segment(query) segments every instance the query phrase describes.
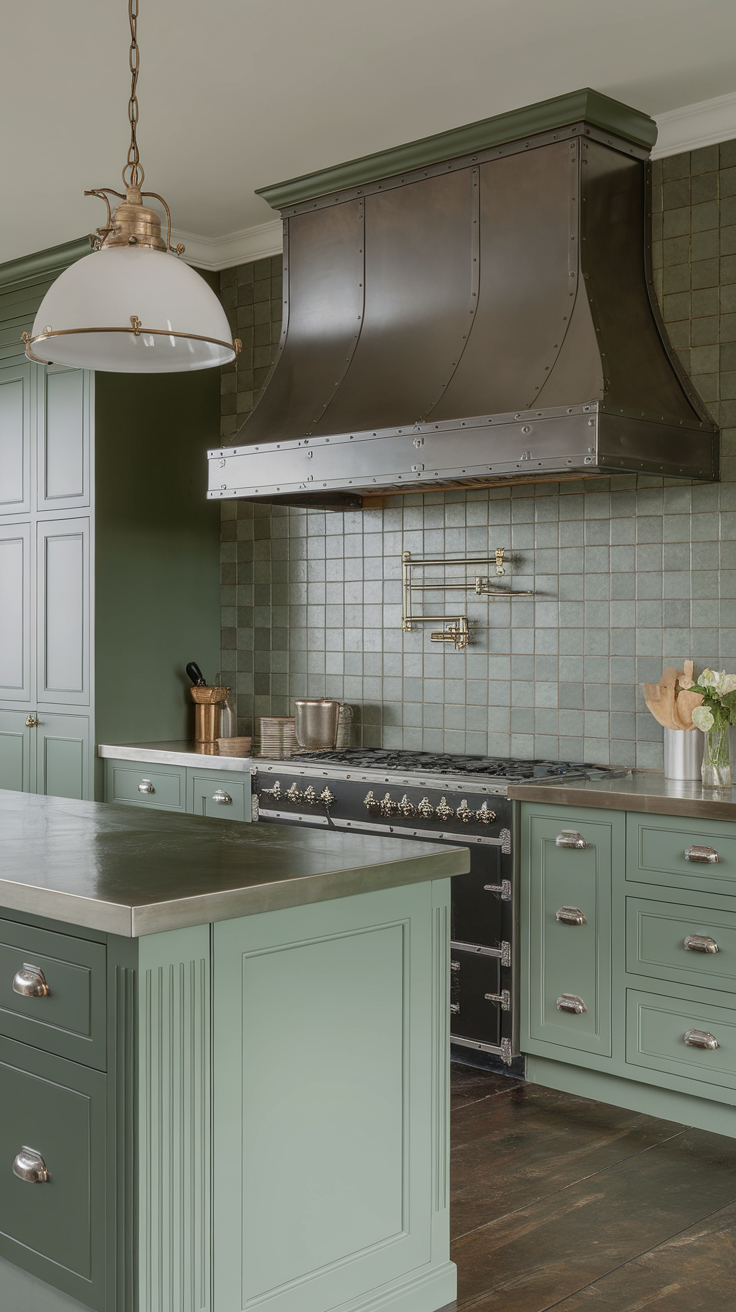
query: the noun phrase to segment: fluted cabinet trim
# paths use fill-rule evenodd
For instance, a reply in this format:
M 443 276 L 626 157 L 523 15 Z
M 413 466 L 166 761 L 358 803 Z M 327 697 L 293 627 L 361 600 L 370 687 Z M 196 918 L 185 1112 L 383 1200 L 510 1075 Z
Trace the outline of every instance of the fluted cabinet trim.
M 199 926 L 189 930 L 153 935 L 140 941 L 139 967 L 139 1128 L 138 1153 L 139 1195 L 139 1312 L 211 1312 L 210 1083 L 210 926 Z

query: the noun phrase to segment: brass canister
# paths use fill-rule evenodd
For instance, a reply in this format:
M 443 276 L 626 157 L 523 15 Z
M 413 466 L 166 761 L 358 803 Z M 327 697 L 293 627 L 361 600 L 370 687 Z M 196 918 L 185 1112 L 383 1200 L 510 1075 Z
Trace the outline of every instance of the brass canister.
M 195 743 L 200 744 L 216 744 L 216 740 L 219 735 L 220 721 L 220 706 L 227 699 L 230 689 L 225 687 L 194 686 L 190 690 L 192 698 L 195 703 Z

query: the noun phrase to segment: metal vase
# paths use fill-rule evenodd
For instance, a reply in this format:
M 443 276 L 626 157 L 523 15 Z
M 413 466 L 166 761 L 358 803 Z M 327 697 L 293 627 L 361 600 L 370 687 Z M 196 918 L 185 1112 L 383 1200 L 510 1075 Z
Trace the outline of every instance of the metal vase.
M 700 781 L 704 742 L 702 733 L 699 729 L 683 730 L 664 728 L 664 774 L 666 779 L 685 781 Z

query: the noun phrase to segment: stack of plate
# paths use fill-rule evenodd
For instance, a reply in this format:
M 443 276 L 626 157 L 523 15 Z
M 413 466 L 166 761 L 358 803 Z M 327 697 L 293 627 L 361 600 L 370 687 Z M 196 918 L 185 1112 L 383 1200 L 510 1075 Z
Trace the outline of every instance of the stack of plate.
M 260 717 L 260 731 L 261 735 L 260 750 L 261 756 L 276 759 L 287 759 L 291 757 L 296 747 L 295 726 L 294 717 Z

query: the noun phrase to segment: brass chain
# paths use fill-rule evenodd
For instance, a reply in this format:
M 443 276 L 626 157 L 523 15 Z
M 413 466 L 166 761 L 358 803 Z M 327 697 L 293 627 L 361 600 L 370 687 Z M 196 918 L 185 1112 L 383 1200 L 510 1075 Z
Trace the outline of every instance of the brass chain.
M 131 90 L 128 107 L 131 136 L 126 165 L 123 170 L 123 181 L 126 186 L 140 187 L 144 181 L 145 173 L 140 163 L 137 139 L 137 128 L 139 113 L 137 94 L 137 85 L 139 73 L 140 59 L 137 38 L 138 0 L 128 0 L 128 10 L 131 38 L 129 54 L 129 66 L 131 74 Z

